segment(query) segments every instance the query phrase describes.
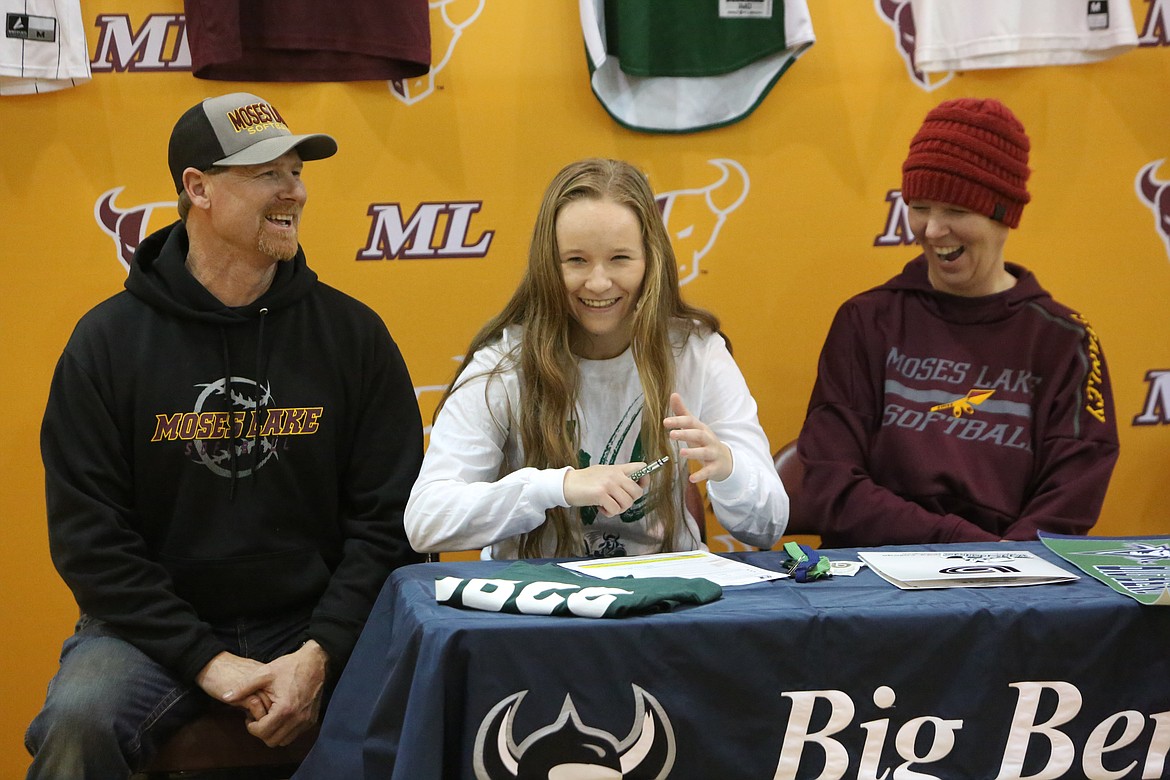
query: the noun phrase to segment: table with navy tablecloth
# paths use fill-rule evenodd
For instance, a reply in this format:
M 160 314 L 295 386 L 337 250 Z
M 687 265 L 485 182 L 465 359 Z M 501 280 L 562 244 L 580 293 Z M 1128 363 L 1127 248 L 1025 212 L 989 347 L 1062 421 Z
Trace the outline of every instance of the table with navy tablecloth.
M 392 780 L 541 778 L 852 779 L 1163 778 L 1170 774 L 1170 609 L 1145 606 L 1084 575 L 1069 584 L 901 591 L 865 568 L 856 575 L 803 583 L 783 579 L 724 589 L 722 598 L 707 604 L 618 619 L 506 614 L 436 604 L 436 578 L 497 578 L 507 562 L 433 562 L 404 567 L 389 577 L 329 704 L 319 740 L 294 779 L 331 778 Z M 785 557 L 780 551 L 730 554 L 755 566 L 782 571 Z M 1037 541 L 1010 545 L 1080 573 Z M 935 545 L 887 550 L 978 550 L 978 545 Z M 858 549 L 822 550 L 831 559 L 856 560 Z

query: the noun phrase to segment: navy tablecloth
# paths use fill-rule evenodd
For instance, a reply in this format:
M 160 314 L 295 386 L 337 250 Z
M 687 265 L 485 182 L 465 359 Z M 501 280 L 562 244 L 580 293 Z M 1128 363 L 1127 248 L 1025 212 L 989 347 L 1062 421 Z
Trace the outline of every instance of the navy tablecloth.
M 996 588 L 901 591 L 869 572 L 810 583 L 783 580 L 726 589 L 719 601 L 660 614 L 616 619 L 528 616 L 462 610 L 434 603 L 434 580 L 441 576 L 492 577 L 504 562 L 456 562 L 405 566 L 388 580 L 328 707 L 320 738 L 295 779 L 547 778 L 556 764 L 578 764 L 574 777 L 731 779 L 806 778 L 1153 778 L 1170 776 L 1170 610 L 1140 604 L 1085 576 L 1070 584 Z M 781 569 L 782 552 L 731 554 L 762 568 Z M 1076 569 L 1037 543 L 1013 543 L 1075 573 Z M 984 550 L 984 544 L 883 549 Z M 831 559 L 856 559 L 858 550 L 824 550 Z

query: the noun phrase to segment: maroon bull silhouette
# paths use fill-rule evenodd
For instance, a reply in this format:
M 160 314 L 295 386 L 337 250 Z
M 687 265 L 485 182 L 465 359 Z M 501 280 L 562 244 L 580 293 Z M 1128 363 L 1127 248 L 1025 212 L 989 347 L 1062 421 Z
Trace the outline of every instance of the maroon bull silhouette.
M 1144 166 L 1139 172 L 1135 180 L 1135 189 L 1138 195 L 1154 214 L 1156 226 L 1170 255 L 1170 182 L 1163 182 L 1155 178 L 1154 173 L 1165 160 L 1159 159 Z
M 135 250 L 147 234 L 151 216 L 156 208 L 174 208 L 175 202 L 159 202 L 142 205 L 129 209 L 124 209 L 114 205 L 114 201 L 124 188 L 118 187 L 101 194 L 94 208 L 94 216 L 102 230 L 114 240 L 118 258 L 124 269 L 128 270 Z
M 950 80 L 954 74 L 948 74 L 932 82 L 929 74 L 924 73 L 918 68 L 915 54 L 917 37 L 917 32 L 910 0 L 874 0 L 878 11 L 894 32 L 899 52 L 912 79 L 925 90 L 930 91 Z

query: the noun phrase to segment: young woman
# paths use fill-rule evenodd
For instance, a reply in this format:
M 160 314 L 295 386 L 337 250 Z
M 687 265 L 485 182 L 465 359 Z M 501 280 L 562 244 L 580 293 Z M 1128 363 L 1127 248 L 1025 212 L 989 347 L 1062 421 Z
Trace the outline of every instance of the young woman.
M 748 545 L 771 547 L 787 523 L 788 499 L 772 463 L 768 442 L 759 424 L 754 402 L 711 313 L 684 304 L 679 293 L 676 261 L 655 199 L 643 174 L 625 162 L 589 158 L 566 166 L 546 190 L 535 224 L 526 273 L 508 305 L 475 336 L 457 376 L 440 403 L 423 467 L 406 509 L 405 525 L 415 550 L 430 552 L 484 548 L 486 558 L 612 556 L 699 549 L 701 517 L 692 517 L 684 507 L 684 484 L 706 480 L 715 515 L 733 536 Z M 666 456 L 667 466 L 636 482 L 629 475 Z

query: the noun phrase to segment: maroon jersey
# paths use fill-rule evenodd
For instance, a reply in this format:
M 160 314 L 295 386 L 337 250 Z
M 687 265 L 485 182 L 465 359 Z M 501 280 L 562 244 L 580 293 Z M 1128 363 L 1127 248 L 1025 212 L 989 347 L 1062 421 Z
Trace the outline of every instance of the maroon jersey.
M 337 81 L 406 79 L 426 74 L 430 67 L 429 9 L 427 0 L 353 0 L 342 3 L 324 3 L 314 0 L 184 0 L 193 74 L 198 78 L 243 81 Z

